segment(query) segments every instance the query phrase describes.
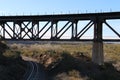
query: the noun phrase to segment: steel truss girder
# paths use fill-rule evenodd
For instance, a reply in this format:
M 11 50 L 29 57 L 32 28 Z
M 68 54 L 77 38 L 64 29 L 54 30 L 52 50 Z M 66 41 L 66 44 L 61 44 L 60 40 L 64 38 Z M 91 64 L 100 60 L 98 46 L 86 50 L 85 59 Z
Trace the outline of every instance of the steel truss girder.
M 119 38 L 120 36 L 120 34 L 114 29 L 105 21 L 104 23 L 115 33 Z
M 103 26 L 101 25 L 104 23 L 120 38 L 120 32 L 118 32 L 109 25 L 106 21 L 106 20 L 111 19 L 120 19 L 120 12 L 116 12 L 118 13 L 99 13 L 93 14 L 95 13 L 87 14 L 80 14 L 62 15 L 52 15 L 34 16 L 0 16 L 0 33 L 1 39 L 6 40 L 37 40 L 41 41 L 45 40 L 56 41 L 65 41 L 63 40 L 70 41 L 120 41 L 120 39 L 105 39 L 101 38 L 103 37 L 102 34 L 103 30 L 102 29 Z M 92 26 L 94 29 L 94 38 L 92 39 L 81 39 L 81 38 Z M 78 26 L 78 25 L 79 20 L 87 20 L 91 21 L 87 23 L 82 30 L 80 30 L 77 28 L 81 26 Z M 69 39 L 61 39 L 61 38 L 70 28 L 71 30 L 71 34 L 68 34 L 72 37 Z M 60 21 L 67 21 L 64 25 L 59 31 L 58 29 L 58 22 Z M 43 38 L 48 31 L 50 31 L 50 33 L 51 34 L 47 35 L 51 37 L 48 39 L 43 39 Z M 46 22 L 41 28 L 40 24 L 41 26 L 40 22 L 44 22 L 45 20 Z M 12 22 L 14 24 L 12 25 L 8 24 L 8 22 Z M 6 37 L 6 34 L 8 34 L 9 38 Z M 8 30 L 7 28 L 6 30 L 6 26 L 10 29 Z M 24 23 L 27 22 L 26 24 Z M 27 37 L 29 38 L 26 38 Z

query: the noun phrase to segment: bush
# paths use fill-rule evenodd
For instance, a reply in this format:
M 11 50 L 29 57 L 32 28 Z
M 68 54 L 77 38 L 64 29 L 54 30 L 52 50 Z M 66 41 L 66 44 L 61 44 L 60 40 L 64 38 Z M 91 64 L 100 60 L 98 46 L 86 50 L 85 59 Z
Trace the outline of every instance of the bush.
M 16 58 L 20 57 L 21 52 L 19 51 L 10 50 L 6 50 L 3 54 L 5 57 L 12 58 Z
M 2 55 L 3 51 L 4 53 L 7 48 L 8 50 L 8 47 L 5 43 L 1 42 L 0 43 L 0 55 Z

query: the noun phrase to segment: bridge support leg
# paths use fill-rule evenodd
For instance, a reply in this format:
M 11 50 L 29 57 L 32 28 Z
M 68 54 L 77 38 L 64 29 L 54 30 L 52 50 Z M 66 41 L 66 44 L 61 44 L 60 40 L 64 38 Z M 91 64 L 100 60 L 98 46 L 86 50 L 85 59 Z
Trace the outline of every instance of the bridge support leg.
M 99 65 L 103 65 L 104 64 L 104 60 L 103 47 L 102 34 L 102 20 L 98 18 L 96 18 L 94 22 L 94 39 L 93 44 L 92 57 L 92 61 L 97 64 Z
M 103 49 L 103 43 L 101 42 L 93 42 L 93 46 L 92 57 L 92 61 L 97 64 L 99 65 L 103 65 L 104 64 L 104 60 Z

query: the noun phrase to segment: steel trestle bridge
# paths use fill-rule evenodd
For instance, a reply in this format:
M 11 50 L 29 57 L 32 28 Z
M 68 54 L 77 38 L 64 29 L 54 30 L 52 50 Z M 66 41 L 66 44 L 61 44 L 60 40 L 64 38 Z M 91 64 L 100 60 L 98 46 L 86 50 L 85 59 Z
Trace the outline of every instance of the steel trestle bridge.
M 119 19 L 120 19 L 120 12 L 112 12 L 110 13 L 98 13 L 80 14 L 71 14 L 53 15 L 45 15 L 27 16 L 0 16 L 0 35 L 2 40 L 28 40 L 49 41 L 92 41 L 96 40 L 103 41 L 120 41 L 120 36 L 120 32 L 118 32 L 110 25 L 105 21 L 107 20 L 114 19 L 112 20 Z M 102 25 L 103 23 L 107 25 L 119 38 L 119 39 L 103 39 L 102 36 L 103 32 L 102 28 L 103 29 Z M 93 31 L 94 36 L 93 39 L 86 39 L 80 38 L 92 27 L 94 28 L 94 33 Z M 78 24 L 79 21 L 83 21 L 85 20 L 89 20 L 89 22 L 83 27 L 84 28 L 80 30 L 77 28 L 81 26 L 78 26 Z M 70 34 L 67 34 L 72 37 L 69 39 L 65 39 L 67 38 L 61 39 L 61 38 L 71 27 L 71 31 Z M 60 21 L 65 22 L 63 21 L 67 22 L 58 30 L 59 26 L 59 24 L 58 24 Z M 48 31 L 50 32 L 48 36 L 50 37 L 48 38 L 42 38 Z M 40 22 L 46 22 L 42 27 Z
M 92 61 L 101 65 L 102 64 L 103 64 L 104 57 L 103 56 L 103 42 L 105 41 L 109 41 L 114 42 L 112 41 L 119 42 L 120 42 L 120 32 L 114 29 L 107 21 L 108 20 L 113 20 L 120 19 L 120 12 L 109 12 L 107 13 L 95 13 L 77 14 L 70 14 L 52 15 L 36 15 L 26 16 L 28 15 L 20 16 L 0 16 L 0 39 L 3 40 L 14 40 L 18 41 L 20 40 L 45 41 L 92 41 L 93 43 L 93 56 Z M 119 37 L 115 39 L 109 38 L 111 39 L 103 39 L 103 24 L 105 24 L 112 32 L 118 36 Z M 92 27 L 93 29 L 93 37 L 92 39 L 82 38 L 81 37 Z M 85 21 L 83 20 L 87 20 L 89 21 L 80 31 L 79 28 L 78 23 L 80 21 Z M 62 38 L 62 37 L 70 28 L 70 34 L 67 34 L 71 37 L 68 39 L 66 37 Z M 63 26 L 59 28 L 59 22 L 66 22 Z M 50 37 L 48 38 L 42 38 L 49 32 L 49 34 L 47 34 Z M 44 26 L 42 23 L 42 22 L 45 22 Z M 42 24 L 43 26 L 41 27 Z

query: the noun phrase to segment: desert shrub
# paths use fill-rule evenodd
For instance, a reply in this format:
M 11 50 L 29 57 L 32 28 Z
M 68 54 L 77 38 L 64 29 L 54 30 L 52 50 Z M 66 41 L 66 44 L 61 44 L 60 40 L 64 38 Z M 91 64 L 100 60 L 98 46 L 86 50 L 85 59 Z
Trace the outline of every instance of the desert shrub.
M 89 78 L 87 77 L 83 77 L 81 76 L 79 71 L 75 70 L 72 70 L 68 72 L 69 73 L 64 72 L 57 74 L 54 78 L 54 80 L 89 80 Z
M 2 54 L 6 57 L 12 58 L 16 58 L 20 57 L 20 51 L 8 50 L 7 50 Z
M 3 51 L 4 53 L 7 48 L 8 50 L 8 47 L 5 43 L 0 41 L 0 55 L 2 55 Z

